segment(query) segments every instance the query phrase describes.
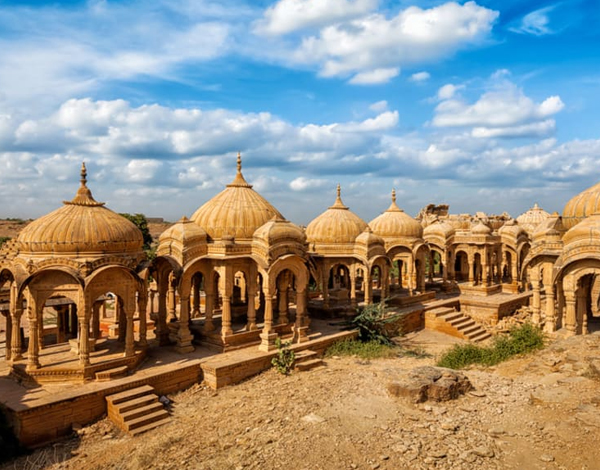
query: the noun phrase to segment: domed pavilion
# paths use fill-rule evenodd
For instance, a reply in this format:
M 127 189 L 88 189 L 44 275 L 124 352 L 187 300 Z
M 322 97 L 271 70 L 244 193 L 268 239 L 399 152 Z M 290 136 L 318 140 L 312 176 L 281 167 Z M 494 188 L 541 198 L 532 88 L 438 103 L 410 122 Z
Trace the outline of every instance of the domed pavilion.
M 385 290 L 388 268 L 383 239 L 372 232 L 371 228 L 362 219 L 343 204 L 341 197 L 341 189 L 338 183 L 335 203 L 309 223 L 306 229 L 306 233 L 313 277 L 317 285 L 317 292 L 321 293 L 323 308 L 328 309 L 335 304 L 344 307 L 350 306 L 353 312 L 361 294 L 365 302 L 369 303 L 373 301 L 372 281 L 374 274 L 377 280 L 377 287 L 381 292 L 381 298 L 385 297 Z
M 7 357 L 11 360 L 14 374 L 39 382 L 62 380 L 86 380 L 106 369 L 121 367 L 134 368 L 143 356 L 146 343 L 146 315 L 137 316 L 136 312 L 145 312 L 147 296 L 143 275 L 145 256 L 142 234 L 133 223 L 96 201 L 87 185 L 87 169 L 82 163 L 80 187 L 72 200 L 64 202 L 63 206 L 31 223 L 21 231 L 17 239 L 7 244 L 0 252 L 0 284 L 10 288 L 9 314 L 7 318 Z M 119 330 L 119 340 L 111 340 L 101 337 L 100 322 L 101 311 L 106 313 L 105 303 L 107 298 L 114 299 L 114 314 Z M 21 329 L 26 330 L 27 352 L 23 352 Z M 75 363 L 64 355 L 65 349 L 78 357 Z M 139 322 L 137 343 L 134 336 L 134 320 Z M 63 366 L 55 365 L 59 355 Z
M 298 342 L 307 340 L 308 321 L 306 313 L 308 277 L 306 245 L 306 238 L 302 229 L 290 222 L 246 181 L 242 173 L 241 157 L 238 153 L 236 176 L 233 181 L 221 192 L 201 206 L 189 219 L 183 218 L 160 236 L 157 257 L 153 263 L 152 270 L 158 289 L 157 334 L 162 344 L 175 342 L 178 352 L 192 351 L 192 339 L 224 351 L 258 343 L 263 350 L 274 349 L 277 336 L 292 337 Z

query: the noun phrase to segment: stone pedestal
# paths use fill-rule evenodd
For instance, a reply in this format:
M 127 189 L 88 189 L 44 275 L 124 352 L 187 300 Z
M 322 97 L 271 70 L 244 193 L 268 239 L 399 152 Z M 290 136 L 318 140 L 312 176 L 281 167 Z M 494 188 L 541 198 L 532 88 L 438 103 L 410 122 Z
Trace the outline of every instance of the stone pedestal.
M 274 332 L 268 333 L 260 333 L 261 343 L 258 350 L 267 352 L 272 351 L 277 349 L 276 342 L 277 337 L 278 339 L 278 334 Z
M 294 332 L 294 336 L 295 342 L 299 343 L 303 343 L 309 341 L 310 339 L 308 336 L 308 330 L 309 330 L 308 326 L 302 326 L 300 327 L 296 327 Z

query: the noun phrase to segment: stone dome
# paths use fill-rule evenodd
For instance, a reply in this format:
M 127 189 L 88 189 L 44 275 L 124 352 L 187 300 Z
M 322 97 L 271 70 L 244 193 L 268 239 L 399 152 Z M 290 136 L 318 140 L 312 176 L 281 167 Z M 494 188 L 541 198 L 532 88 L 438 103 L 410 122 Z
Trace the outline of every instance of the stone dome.
M 540 223 L 550 216 L 550 214 L 541 208 L 535 202 L 534 206 L 516 218 L 518 223 L 527 233 L 532 234 Z
M 427 226 L 423 231 L 423 236 L 426 237 L 431 236 L 435 236 L 443 238 L 447 238 L 453 235 L 456 231 L 454 227 L 449 223 L 445 221 L 439 221 L 439 220 Z
M 486 225 L 480 220 L 479 220 L 477 224 L 473 227 L 471 231 L 473 235 L 491 235 L 492 231 L 492 229 Z
M 306 229 L 306 236 L 309 243 L 354 243 L 356 239 L 368 225 L 362 219 L 351 211 L 343 203 L 341 199 L 341 194 L 340 185 L 337 186 L 337 197 L 335 203 L 324 212 L 309 223 Z
M 281 214 L 262 196 L 252 189 L 252 185 L 248 184 L 241 173 L 241 158 L 238 153 L 237 172 L 235 179 L 220 193 L 204 204 L 192 215 L 191 220 L 201 227 L 211 239 L 221 239 L 225 236 L 232 237 L 236 240 L 251 240 L 253 235 L 256 230 L 274 217 L 283 218 Z
M 525 232 L 524 228 L 514 219 L 509 219 L 505 224 L 498 229 L 498 235 L 503 236 L 511 236 L 517 238 L 523 233 Z
M 589 188 L 575 196 L 565 205 L 562 216 L 563 218 L 563 225 L 568 229 L 580 222 L 587 217 L 599 211 L 600 211 L 600 183 L 597 184 Z
M 564 235 L 562 240 L 563 240 L 565 251 L 567 251 L 575 245 L 580 246 L 595 246 L 596 250 L 600 249 L 600 211 L 591 215 L 568 230 Z
M 396 195 L 395 190 L 392 190 L 392 203 L 386 211 L 371 221 L 369 225 L 375 234 L 385 238 L 398 238 L 402 237 L 421 238 L 423 234 L 423 227 L 417 220 L 407 214 L 396 205 Z
M 372 229 L 367 225 L 366 229 L 356 238 L 356 243 L 361 244 L 367 246 L 376 245 L 378 244 L 383 246 L 384 242 L 383 238 L 373 233 Z
M 87 185 L 87 172 L 84 164 L 82 164 L 81 173 L 81 185 L 72 201 L 65 201 L 62 207 L 32 222 L 21 231 L 17 239 L 16 246 L 20 253 L 31 254 L 59 253 L 63 255 L 74 255 L 79 256 L 105 254 L 143 253 L 143 236 L 137 226 L 124 217 L 104 207 L 104 203 L 95 201 Z
M 184 216 L 177 222 L 163 232 L 159 238 L 159 244 L 157 250 L 157 255 L 162 256 L 171 256 L 178 260 L 182 266 L 194 257 L 203 255 L 206 251 L 207 235 L 205 231 L 186 217 Z
M 260 227 L 254 232 L 253 237 L 255 240 L 259 239 L 269 244 L 273 244 L 280 241 L 291 240 L 304 244 L 306 241 L 306 236 L 303 230 L 295 224 L 282 218 L 277 218 L 275 217 Z

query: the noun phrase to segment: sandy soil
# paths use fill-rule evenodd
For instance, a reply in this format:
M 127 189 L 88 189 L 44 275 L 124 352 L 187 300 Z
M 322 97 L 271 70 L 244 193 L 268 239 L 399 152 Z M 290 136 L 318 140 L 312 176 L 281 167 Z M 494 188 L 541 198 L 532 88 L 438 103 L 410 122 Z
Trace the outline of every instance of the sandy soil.
M 452 339 L 428 331 L 405 338 L 412 346 L 433 356 L 403 357 L 366 361 L 351 357 L 328 358 L 324 367 L 284 377 L 270 370 L 243 383 L 214 392 L 200 384 L 172 396 L 172 423 L 135 438 L 123 434 L 106 419 L 84 428 L 70 439 L 38 450 L 6 465 L 2 469 L 262 469 L 528 469 L 600 469 L 600 334 L 557 341 L 539 353 L 507 362 L 495 368 L 475 368 L 465 371 L 476 390 L 453 402 L 415 404 L 389 396 L 385 386 L 415 366 L 433 364 L 436 356 Z

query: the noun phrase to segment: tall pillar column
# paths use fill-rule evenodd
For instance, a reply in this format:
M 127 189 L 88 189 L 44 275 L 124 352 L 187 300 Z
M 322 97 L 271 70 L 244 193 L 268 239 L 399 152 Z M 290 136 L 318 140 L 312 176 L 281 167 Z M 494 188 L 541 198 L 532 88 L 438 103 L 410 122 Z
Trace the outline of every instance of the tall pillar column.
M 167 294 L 166 289 L 161 289 L 158 293 L 158 319 L 156 327 L 157 333 L 156 335 L 158 339 L 160 346 L 164 346 L 170 344 L 169 336 L 169 332 L 166 320 L 167 314 Z
M 535 325 L 539 325 L 540 321 L 541 299 L 540 292 L 539 268 L 535 267 L 531 271 L 531 281 L 533 289 L 532 302 L 532 323 Z
M 369 305 L 373 303 L 373 295 L 372 282 L 371 278 L 370 273 L 367 269 L 365 272 L 364 285 L 364 300 L 367 305 Z
M 23 311 L 21 302 L 18 302 L 15 306 L 14 311 L 11 312 L 12 326 L 11 337 L 12 335 L 11 344 L 11 361 L 13 362 L 22 359 L 21 327 L 21 320 Z
M 350 302 L 352 307 L 356 307 L 357 303 L 356 296 L 356 270 L 354 266 L 352 266 L 350 273 Z
M 148 307 L 147 302 L 147 298 L 143 295 L 138 294 L 137 303 L 138 303 L 139 321 L 139 345 L 142 347 L 146 347 L 148 343 L 147 342 L 147 321 L 148 313 L 147 311 Z
M 80 318 L 80 323 L 79 330 L 80 328 L 79 339 L 79 356 L 80 364 L 84 366 L 90 365 L 90 352 L 89 329 L 89 319 L 86 311 L 87 307 L 85 307 Z
M 56 337 L 57 343 L 61 343 L 65 342 L 65 338 L 64 311 L 64 306 L 61 305 L 54 307 L 56 313 L 57 321 L 57 330 Z
M 177 344 L 176 349 L 178 353 L 187 353 L 191 352 L 195 349 L 192 344 L 193 337 L 189 329 L 189 315 L 190 299 L 181 295 L 180 298 L 180 317 L 177 335 Z
M 289 322 L 288 317 L 288 307 L 289 303 L 288 298 L 288 281 L 287 276 L 284 275 L 279 283 L 278 290 L 278 309 L 279 313 L 278 324 L 286 324 Z
M 5 357 L 6 361 L 11 361 L 12 349 L 11 345 L 12 337 L 12 317 L 10 313 L 10 309 L 5 315 L 6 332 L 5 335 Z
M 135 355 L 134 336 L 134 313 L 130 312 L 125 312 L 126 320 L 125 350 L 125 357 L 132 357 Z
M 301 291 L 296 293 L 296 312 L 295 333 L 294 335 L 296 342 L 300 343 L 304 342 L 309 341 L 308 332 L 308 326 L 306 321 L 306 317 L 307 313 L 306 309 L 307 291 Z
M 278 336 L 273 327 L 273 310 L 272 306 L 273 302 L 273 298 L 270 292 L 265 292 L 265 300 L 264 325 L 261 335 L 260 333 L 261 343 L 258 350 L 266 351 L 270 351 L 276 349 L 275 341 Z
M 119 299 L 115 304 L 117 308 L 116 311 L 116 316 L 118 323 L 118 341 L 124 342 L 126 340 L 127 330 L 127 317 L 124 309 L 123 302 Z
M 224 337 L 233 334 L 232 326 L 231 307 L 231 297 L 228 295 L 223 295 L 222 316 L 222 321 L 221 336 Z
M 201 313 L 200 308 L 200 283 L 198 278 L 196 278 L 192 286 L 192 309 L 191 318 L 196 318 L 200 317 Z
M 329 268 L 325 267 L 328 269 L 324 269 L 322 270 L 323 286 L 322 291 L 324 308 L 329 308 L 330 304 L 329 291 L 329 280 L 330 272 Z
M 214 331 L 215 327 L 213 322 L 214 304 L 214 294 L 206 292 L 205 301 L 205 322 L 202 330 L 206 333 Z
M 554 332 L 556 328 L 555 311 L 554 288 L 553 284 L 546 285 L 546 315 L 544 329 L 545 332 L 550 333 Z
M 581 320 L 581 334 L 586 335 L 589 333 L 588 328 L 588 324 L 587 305 L 585 293 L 583 288 L 579 288 L 577 295 L 577 301 L 576 305 L 578 324 Z
M 39 320 L 37 310 L 37 306 L 33 300 L 34 299 L 30 296 L 27 303 L 29 312 L 29 334 L 28 359 L 26 370 L 35 370 L 40 367 L 39 356 L 39 326 L 38 328 Z
M 95 339 L 100 339 L 101 335 L 100 322 L 100 316 L 101 304 L 98 302 L 94 302 L 92 309 L 92 337 Z
M 470 286 L 474 286 L 475 284 L 474 265 L 475 264 L 471 261 L 469 261 L 468 264 L 468 282 Z
M 247 317 L 247 321 L 246 330 L 248 331 L 257 330 L 256 319 L 256 306 L 255 304 L 256 288 L 249 283 L 248 288 L 248 298 Z
M 574 292 L 565 292 L 565 303 L 566 307 L 565 322 L 565 327 L 567 331 L 566 336 L 574 336 L 576 333 L 576 300 Z
M 171 272 L 169 276 L 168 291 L 167 299 L 168 303 L 167 318 L 167 322 L 170 322 L 176 320 L 176 298 L 175 281 L 174 277 Z

